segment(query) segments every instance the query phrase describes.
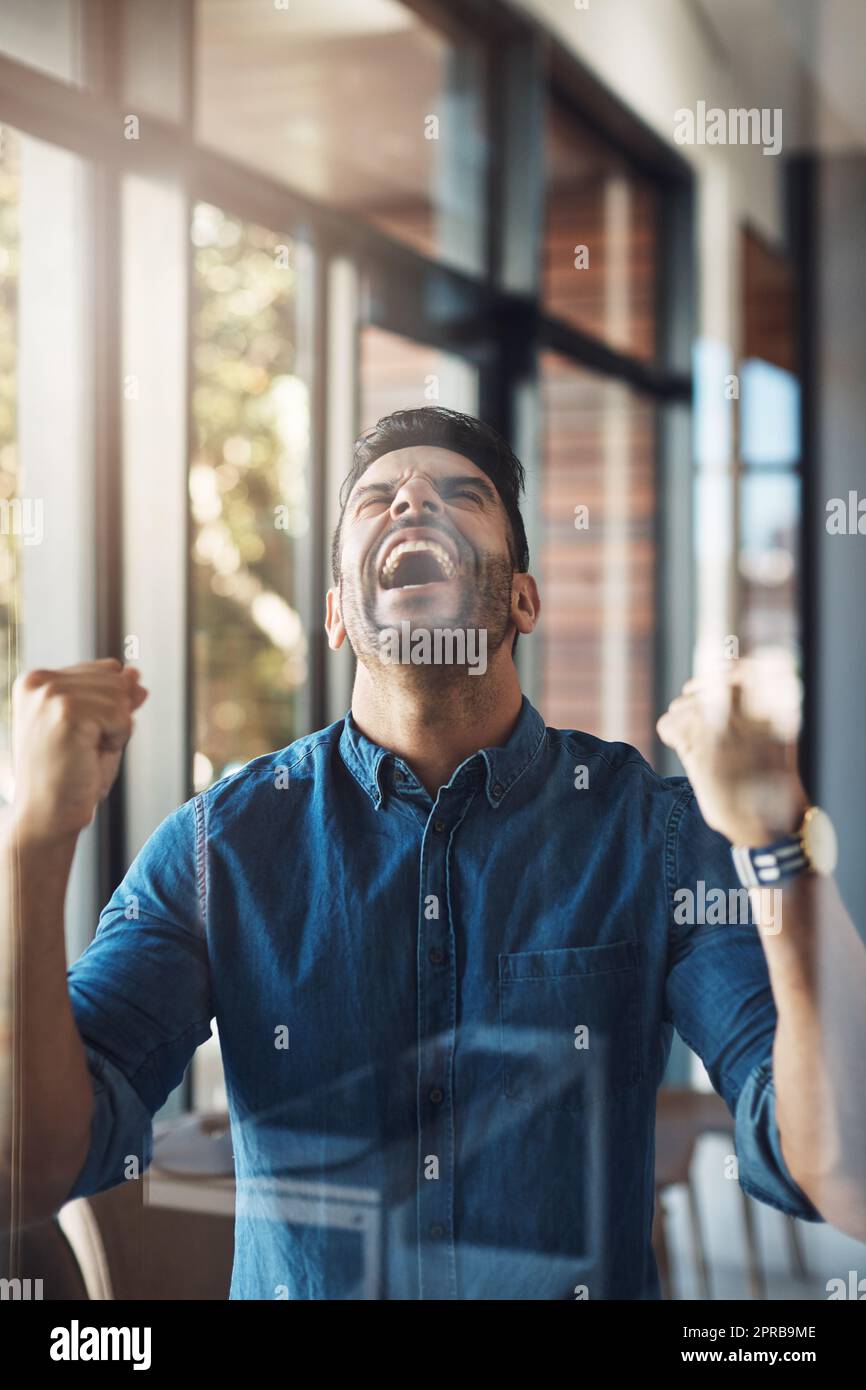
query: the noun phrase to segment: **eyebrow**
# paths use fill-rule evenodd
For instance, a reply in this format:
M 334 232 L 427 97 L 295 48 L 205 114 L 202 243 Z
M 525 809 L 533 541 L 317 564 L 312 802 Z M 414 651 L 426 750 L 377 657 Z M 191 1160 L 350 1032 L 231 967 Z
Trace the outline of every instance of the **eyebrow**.
M 490 503 L 495 502 L 497 495 L 495 488 L 485 480 L 480 479 L 477 475 L 448 476 L 439 480 L 433 480 L 437 490 L 441 492 L 440 483 L 452 489 L 462 486 L 470 486 L 481 494 Z M 356 505 L 367 496 L 376 495 L 382 495 L 391 491 L 397 486 L 397 478 L 379 483 L 370 484 L 360 487 L 352 494 L 351 501 Z

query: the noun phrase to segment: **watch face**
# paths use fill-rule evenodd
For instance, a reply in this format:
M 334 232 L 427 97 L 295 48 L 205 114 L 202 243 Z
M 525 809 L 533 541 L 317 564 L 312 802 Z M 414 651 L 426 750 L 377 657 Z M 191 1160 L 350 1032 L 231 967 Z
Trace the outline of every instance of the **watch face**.
M 838 845 L 835 830 L 829 816 L 818 807 L 812 807 L 805 815 L 802 833 L 803 846 L 812 869 L 818 874 L 831 875 L 836 867 L 838 856 Z

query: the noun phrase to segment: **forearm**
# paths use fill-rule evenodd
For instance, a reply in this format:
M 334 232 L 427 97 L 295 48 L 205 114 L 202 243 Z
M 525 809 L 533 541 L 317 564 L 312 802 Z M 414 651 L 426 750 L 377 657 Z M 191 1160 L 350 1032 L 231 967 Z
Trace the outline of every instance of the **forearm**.
M 777 1120 L 782 1151 L 791 1174 L 825 1219 L 860 1239 L 866 1239 L 866 1106 L 863 1101 L 862 1071 L 866 1048 L 866 950 L 843 904 L 834 880 L 814 875 L 802 875 L 789 881 L 782 894 L 781 930 L 761 931 L 778 1017 L 773 1057 Z
M 66 980 L 67 965 L 64 936 L 64 900 L 77 837 L 35 845 L 19 829 L 8 811 L 0 823 L 0 1110 L 0 1225 L 46 1217 L 59 1203 L 83 1165 L 89 1143 L 93 1096 L 84 1048 L 74 1020 Z

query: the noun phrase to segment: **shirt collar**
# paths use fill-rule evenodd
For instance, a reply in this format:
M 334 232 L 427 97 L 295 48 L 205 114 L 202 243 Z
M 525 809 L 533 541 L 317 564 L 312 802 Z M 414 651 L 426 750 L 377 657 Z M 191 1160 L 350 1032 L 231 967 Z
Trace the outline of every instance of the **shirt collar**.
M 489 803 L 494 808 L 499 806 L 536 757 L 543 743 L 546 731 L 543 718 L 523 694 L 519 717 L 505 746 L 484 748 L 472 757 L 483 759 L 486 766 L 485 788 Z M 340 753 L 346 766 L 370 797 L 378 810 L 382 802 L 384 791 L 382 772 L 386 759 L 393 759 L 393 754 L 365 736 L 355 722 L 350 708 L 345 715 L 339 742 Z M 465 759 L 463 766 L 473 760 Z

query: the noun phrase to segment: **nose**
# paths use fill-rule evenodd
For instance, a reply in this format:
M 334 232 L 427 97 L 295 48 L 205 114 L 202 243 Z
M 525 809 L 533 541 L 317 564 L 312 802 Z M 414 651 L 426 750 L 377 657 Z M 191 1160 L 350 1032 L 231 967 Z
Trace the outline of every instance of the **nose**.
M 427 479 L 420 477 L 411 477 L 397 489 L 390 508 L 391 518 L 404 520 L 418 516 L 439 516 L 442 512 L 442 503 L 436 490 Z

